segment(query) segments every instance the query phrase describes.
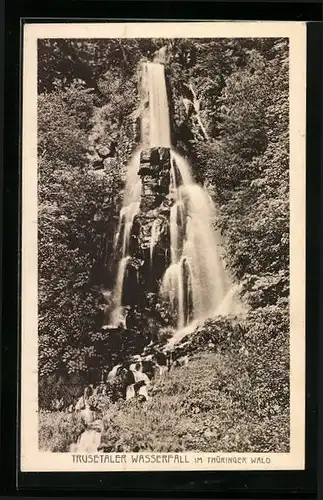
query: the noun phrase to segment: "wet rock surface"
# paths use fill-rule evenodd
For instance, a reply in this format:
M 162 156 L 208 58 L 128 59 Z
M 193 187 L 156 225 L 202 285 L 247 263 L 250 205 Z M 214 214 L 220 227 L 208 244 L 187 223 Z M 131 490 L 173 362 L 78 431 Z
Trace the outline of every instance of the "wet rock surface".
M 144 302 L 146 294 L 150 292 L 157 293 L 162 277 L 169 264 L 170 232 L 170 209 L 173 201 L 169 198 L 170 175 L 171 161 L 169 148 L 156 148 L 144 149 L 140 156 L 140 166 L 138 174 L 141 178 L 142 184 L 140 207 L 139 212 L 134 218 L 129 246 L 130 258 L 128 262 L 126 271 L 123 301 L 125 305 L 132 305 Z
M 170 170 L 171 166 L 170 157 L 170 148 L 152 148 L 147 150 L 142 150 L 140 157 L 140 168 L 138 173 L 141 178 L 142 186 L 140 210 L 145 213 L 157 208 L 161 205 L 165 197 L 169 193 L 170 177 Z

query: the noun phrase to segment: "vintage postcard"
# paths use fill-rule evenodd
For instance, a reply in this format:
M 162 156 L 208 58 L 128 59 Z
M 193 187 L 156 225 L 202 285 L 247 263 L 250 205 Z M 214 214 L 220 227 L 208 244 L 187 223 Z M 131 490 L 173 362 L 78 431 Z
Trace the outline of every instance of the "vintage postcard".
M 21 471 L 302 470 L 305 464 L 305 192 L 306 23 L 275 22 L 81 23 L 26 23 L 23 28 L 23 67 L 21 345 Z

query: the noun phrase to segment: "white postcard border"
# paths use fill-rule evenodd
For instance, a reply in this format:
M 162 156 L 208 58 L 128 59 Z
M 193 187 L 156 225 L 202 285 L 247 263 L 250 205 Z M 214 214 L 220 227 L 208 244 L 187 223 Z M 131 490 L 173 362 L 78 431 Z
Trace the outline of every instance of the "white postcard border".
M 22 231 L 21 318 L 22 322 L 21 341 L 21 472 L 64 471 L 105 471 L 184 470 L 267 470 L 304 469 L 305 465 L 305 184 L 306 40 L 306 23 L 298 22 L 221 22 L 119 23 L 28 23 L 24 25 L 23 54 L 22 208 Z M 290 343 L 291 365 L 290 375 L 291 387 L 291 453 L 256 454 L 244 453 L 212 453 L 154 454 L 144 453 L 143 456 L 171 455 L 183 458 L 173 458 L 170 463 L 148 463 L 134 463 L 132 457 L 139 454 L 90 454 L 86 463 L 76 460 L 71 453 L 47 453 L 38 451 L 37 386 L 37 327 L 38 323 L 37 256 L 37 38 L 111 38 L 197 38 L 288 37 L 290 42 L 290 288 Z M 224 461 L 228 458 L 236 461 L 229 464 Z M 127 457 L 117 459 L 121 455 Z

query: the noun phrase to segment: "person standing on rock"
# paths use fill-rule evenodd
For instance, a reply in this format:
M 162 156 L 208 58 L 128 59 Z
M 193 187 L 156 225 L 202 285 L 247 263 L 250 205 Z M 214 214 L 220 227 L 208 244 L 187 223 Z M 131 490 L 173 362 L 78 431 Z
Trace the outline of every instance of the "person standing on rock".
M 93 392 L 93 386 L 91 383 L 90 385 L 85 387 L 84 392 L 84 401 L 86 401 L 92 396 Z
M 157 350 L 154 355 L 154 358 L 157 364 L 159 371 L 159 376 L 163 376 L 166 372 L 168 368 L 167 367 L 167 357 L 165 353 L 161 351 Z
M 126 372 L 126 401 L 135 397 L 135 385 L 136 381 L 135 376 L 135 363 L 131 363 L 129 367 Z
M 129 370 L 129 382 L 132 382 L 127 386 L 126 395 L 126 400 L 132 399 L 136 396 L 145 401 L 149 400 L 148 391 L 148 386 L 150 385 L 150 381 L 147 375 L 143 371 L 142 361 L 138 361 L 131 364 Z
M 136 369 L 134 373 L 135 381 L 134 390 L 135 388 L 135 395 L 141 399 L 141 400 L 146 401 L 149 399 L 148 390 L 149 384 L 150 386 L 150 381 L 147 375 L 147 374 L 142 371 L 142 364 L 143 363 L 140 362 L 136 363 Z

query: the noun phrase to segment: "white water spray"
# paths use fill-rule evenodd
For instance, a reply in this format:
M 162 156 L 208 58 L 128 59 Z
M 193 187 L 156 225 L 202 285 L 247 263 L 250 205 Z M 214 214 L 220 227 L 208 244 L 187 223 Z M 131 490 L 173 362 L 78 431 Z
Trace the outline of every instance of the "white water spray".
M 193 182 L 189 166 L 186 161 L 172 150 L 172 167 L 175 171 L 171 179 L 175 202 L 171 210 L 170 224 L 171 246 L 171 265 L 165 274 L 162 289 L 164 294 L 177 309 L 178 315 L 178 329 L 186 326 L 188 319 L 205 318 L 215 313 L 221 314 L 221 306 L 232 286 L 231 281 L 225 269 L 221 255 L 220 236 L 213 226 L 216 219 L 215 209 L 211 199 L 206 190 Z M 187 308 L 192 308 L 190 316 Z M 174 288 L 177 292 L 174 300 Z M 227 304 L 227 309 L 234 305 Z
M 114 295 L 114 304 L 115 306 L 111 314 L 110 321 L 112 325 L 118 326 L 122 318 L 122 304 L 123 290 L 126 273 L 128 263 L 130 259 L 130 256 L 126 256 L 121 259 L 119 263 L 117 275 L 115 288 Z
M 157 218 L 153 223 L 152 226 L 150 242 L 150 263 L 152 266 L 153 262 L 153 257 L 155 245 L 156 245 L 158 241 L 159 231 L 159 226 Z
M 101 439 L 101 433 L 93 429 L 86 429 L 80 436 L 77 443 L 71 445 L 70 452 L 77 453 L 96 453 L 100 445 Z
M 134 219 L 139 210 L 141 191 L 141 183 L 138 174 L 140 163 L 140 149 L 133 154 L 133 155 L 127 167 L 127 173 L 123 201 L 123 205 L 120 212 L 118 227 L 115 235 L 114 244 L 114 251 L 116 252 L 117 248 L 121 246 L 121 254 L 116 279 L 114 293 L 114 307 L 110 315 L 110 324 L 117 327 L 122 317 L 122 298 L 124 281 L 126 274 L 127 265 L 130 259 L 129 252 L 130 243 Z

